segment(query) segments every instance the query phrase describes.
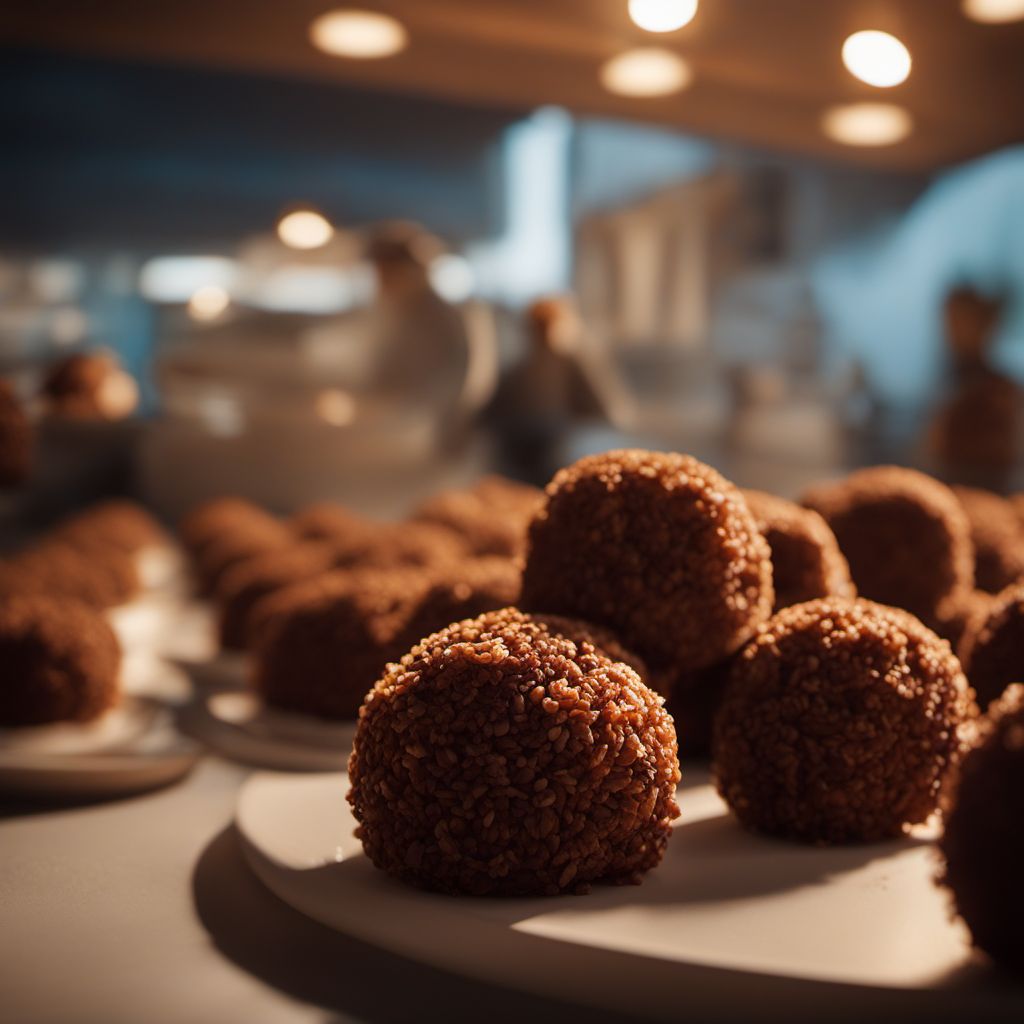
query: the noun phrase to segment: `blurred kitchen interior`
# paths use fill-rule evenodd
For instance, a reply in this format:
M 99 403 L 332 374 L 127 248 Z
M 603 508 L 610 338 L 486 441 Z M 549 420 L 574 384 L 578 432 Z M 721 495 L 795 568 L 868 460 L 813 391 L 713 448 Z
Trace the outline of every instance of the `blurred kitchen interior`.
M 995 489 L 1023 488 L 1019 387 L 1024 375 L 1024 2 L 1011 0 L 486 0 L 390 0 L 340 12 L 317 0 L 167 0 L 161 2 L 38 0 L 7 5 L 3 22 L 0 189 L 0 369 L 29 407 L 37 441 L 26 484 L 0 494 L 0 517 L 34 522 L 101 492 L 136 493 L 169 517 L 211 494 L 240 493 L 283 511 L 322 497 L 396 515 L 423 494 L 494 469 L 538 483 L 579 454 L 625 444 L 692 451 L 743 484 L 791 493 L 808 481 L 865 462 L 896 461 Z M 886 31 L 907 48 L 868 38 L 861 53 L 843 42 L 858 30 Z

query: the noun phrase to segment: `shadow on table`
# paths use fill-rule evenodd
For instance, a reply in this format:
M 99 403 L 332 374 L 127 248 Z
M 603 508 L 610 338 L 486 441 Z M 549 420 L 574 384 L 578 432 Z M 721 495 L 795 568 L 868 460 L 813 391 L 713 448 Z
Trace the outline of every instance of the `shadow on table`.
M 340 1020 L 355 1019 L 379 1022 L 439 1019 L 539 1024 L 546 1021 L 566 1021 L 584 1012 L 591 1024 L 611 1024 L 626 1018 L 579 1008 L 478 982 L 413 962 L 344 936 L 301 915 L 273 896 L 248 869 L 234 827 L 228 827 L 211 840 L 196 865 L 191 883 L 196 914 L 219 951 L 239 967 L 286 994 L 338 1014 Z

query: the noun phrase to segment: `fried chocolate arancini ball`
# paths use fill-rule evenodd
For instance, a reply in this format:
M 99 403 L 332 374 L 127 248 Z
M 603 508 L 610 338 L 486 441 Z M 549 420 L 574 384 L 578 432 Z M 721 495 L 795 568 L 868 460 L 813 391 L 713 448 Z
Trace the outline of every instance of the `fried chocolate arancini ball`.
M 41 392 L 51 411 L 58 415 L 78 419 L 118 420 L 130 415 L 138 405 L 138 387 L 133 377 L 124 371 L 117 356 L 107 348 L 89 352 L 72 354 L 57 362 L 50 371 L 42 386 Z
M 196 556 L 194 568 L 201 588 L 204 592 L 215 592 L 220 586 L 225 576 L 233 567 L 253 558 L 270 553 L 287 550 L 296 544 L 296 539 L 287 525 L 271 516 L 267 515 L 262 518 L 247 519 L 232 530 L 211 539 Z
M 962 760 L 945 818 L 945 829 L 938 845 L 946 863 L 941 881 L 951 891 L 957 910 L 969 928 L 974 945 L 988 954 L 997 965 L 1019 976 L 1024 976 L 1024 944 L 1021 940 L 1021 923 L 1024 919 L 1024 890 L 1019 883 L 1024 850 L 1024 686 L 1016 684 L 1007 689 L 982 720 L 978 740 Z
M 150 547 L 167 544 L 167 534 L 158 521 L 142 506 L 129 500 L 110 500 L 93 505 L 58 524 L 53 532 L 53 536 L 72 545 L 87 547 L 97 545 L 113 546 L 131 555 Z
M 244 650 L 250 646 L 253 609 L 266 597 L 286 587 L 315 577 L 328 571 L 333 566 L 333 552 L 328 544 L 310 541 L 298 543 L 285 549 L 272 551 L 241 562 L 226 571 L 220 582 L 216 596 L 220 606 L 219 628 L 221 644 L 228 649 Z
M 990 600 L 987 608 L 966 632 L 960 650 L 965 672 L 976 693 L 979 704 L 983 709 L 1000 696 L 1009 684 L 1024 680 L 1024 584 L 1018 583 L 1010 586 Z
M 977 714 L 973 696 L 950 646 L 908 613 L 867 601 L 826 598 L 791 607 L 778 613 L 738 655 L 714 725 L 714 771 L 719 791 L 745 828 L 811 843 L 875 841 L 901 835 L 908 826 L 924 821 L 935 809 L 944 777 L 963 749 L 965 724 Z
M 984 591 L 976 589 L 967 593 L 956 606 L 949 610 L 948 614 L 936 624 L 935 631 L 942 637 L 949 640 L 954 651 L 963 663 L 964 645 L 968 637 L 974 634 L 984 621 L 997 596 Z
M 1024 577 L 1024 531 L 1013 508 L 1007 500 L 992 492 L 974 488 L 954 486 L 953 490 L 969 520 L 975 556 L 975 569 L 976 587 L 994 594 Z
M 547 488 L 548 500 L 531 525 L 521 604 L 528 610 L 573 616 L 608 627 L 656 671 L 668 668 L 689 673 L 719 662 L 742 644 L 769 615 L 774 600 L 769 549 L 739 491 L 713 469 L 686 455 L 627 450 L 587 457 L 558 473 Z
M 949 615 L 973 586 L 973 552 L 968 519 L 954 493 L 942 483 L 914 470 L 889 465 L 858 470 L 840 482 L 818 485 L 805 492 L 802 503 L 820 513 L 832 529 L 848 564 L 859 594 L 868 599 L 907 610 L 934 628 Z
M 524 551 L 529 523 L 544 502 L 544 493 L 540 489 L 498 476 L 487 476 L 468 489 L 441 492 L 424 503 L 415 511 L 413 518 L 446 526 L 458 533 L 472 553 L 479 555 L 520 556 Z
M 105 609 L 124 604 L 139 592 L 141 584 L 136 564 L 130 555 L 113 547 L 95 546 L 86 551 L 57 539 L 44 541 L 13 556 L 0 564 L 0 594 L 41 594 L 77 600 L 95 608 Z
M 269 515 L 263 509 L 246 499 L 235 497 L 219 497 L 202 503 L 189 511 L 178 523 L 178 535 L 183 546 L 194 556 L 198 556 L 208 544 L 252 522 L 265 522 Z
M 628 666 L 609 657 L 593 643 L 586 627 L 568 620 L 532 617 L 510 607 L 458 623 L 430 637 L 387 669 L 362 708 L 349 768 L 351 802 L 365 852 L 377 867 L 411 884 L 448 894 L 525 896 L 587 891 L 592 883 L 635 883 L 662 858 L 678 808 L 674 798 L 679 775 L 674 727 L 659 698 Z
M 254 687 L 269 706 L 328 719 L 355 719 L 365 695 L 382 673 L 387 662 L 398 658 L 407 649 L 400 637 L 417 596 L 425 592 L 429 579 L 418 569 L 371 570 L 335 571 L 278 591 L 261 601 L 252 612 L 250 632 L 255 644 Z
M 774 611 L 820 597 L 833 596 L 851 598 L 857 596 L 848 565 L 829 526 L 819 514 L 782 498 L 761 491 L 743 490 L 743 495 L 759 529 L 767 540 L 771 553 L 775 598 Z
M 120 651 L 114 634 L 104 617 L 78 601 L 35 595 L 0 596 L 0 727 L 40 725 L 57 722 L 86 722 L 94 719 L 117 703 L 119 692 Z
M 13 487 L 23 483 L 30 477 L 33 461 L 34 434 L 31 422 L 12 386 L 0 378 L 0 488 Z

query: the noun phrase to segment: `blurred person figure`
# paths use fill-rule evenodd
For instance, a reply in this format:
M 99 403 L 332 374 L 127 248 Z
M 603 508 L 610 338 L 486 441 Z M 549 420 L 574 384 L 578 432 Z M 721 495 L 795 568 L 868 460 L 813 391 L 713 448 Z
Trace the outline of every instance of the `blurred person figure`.
M 505 376 L 500 384 L 491 411 L 491 418 L 499 443 L 499 458 L 504 472 L 511 476 L 537 483 L 545 483 L 561 465 L 559 446 L 574 426 L 585 420 L 606 419 L 605 404 L 601 396 L 603 370 L 585 353 L 583 324 L 570 297 L 558 296 L 540 299 L 529 307 L 526 314 L 527 349 L 523 357 Z
M 1005 490 L 1020 455 L 1021 391 L 1015 382 L 1001 373 L 991 364 L 990 354 L 1004 308 L 1003 298 L 985 296 L 968 286 L 954 288 L 948 295 L 944 306 L 946 337 L 949 359 L 947 392 L 931 423 L 928 440 L 931 453 L 938 461 L 940 473 L 954 482 Z

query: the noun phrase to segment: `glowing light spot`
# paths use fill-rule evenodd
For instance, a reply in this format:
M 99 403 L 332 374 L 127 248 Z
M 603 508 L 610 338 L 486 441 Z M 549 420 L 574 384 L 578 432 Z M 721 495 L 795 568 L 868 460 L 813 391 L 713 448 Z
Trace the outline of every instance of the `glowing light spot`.
M 698 0 L 629 0 L 629 13 L 632 20 L 637 26 L 649 32 L 662 33 L 675 31 L 687 25 L 696 15 L 698 7 Z
M 883 31 L 867 30 L 854 33 L 845 40 L 842 49 L 842 60 L 847 69 L 856 77 L 867 84 L 882 88 L 893 87 L 905 81 L 910 74 L 912 62 L 908 48 L 897 38 Z
M 332 56 L 361 60 L 381 59 L 395 55 L 408 46 L 408 33 L 403 24 L 391 16 L 376 12 L 352 9 L 330 11 L 316 18 L 310 26 L 310 39 L 315 47 Z
M 621 95 L 638 98 L 651 98 L 670 95 L 683 90 L 691 83 L 693 75 L 689 65 L 675 53 L 661 48 L 650 47 L 633 49 L 620 54 L 606 62 L 601 69 L 601 82 L 608 91 Z
M 826 111 L 822 120 L 822 129 L 829 138 L 844 145 L 870 147 L 893 145 L 905 139 L 912 132 L 913 124 L 910 114 L 903 108 L 893 104 L 879 103 L 854 103 L 833 107 Z
M 333 236 L 334 230 L 329 221 L 315 210 L 303 209 L 290 212 L 281 218 L 277 226 L 278 237 L 286 245 L 294 249 L 307 250 L 319 248 L 327 244 Z

